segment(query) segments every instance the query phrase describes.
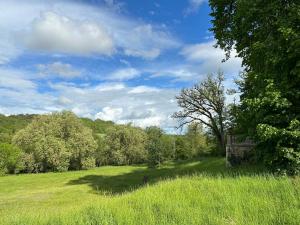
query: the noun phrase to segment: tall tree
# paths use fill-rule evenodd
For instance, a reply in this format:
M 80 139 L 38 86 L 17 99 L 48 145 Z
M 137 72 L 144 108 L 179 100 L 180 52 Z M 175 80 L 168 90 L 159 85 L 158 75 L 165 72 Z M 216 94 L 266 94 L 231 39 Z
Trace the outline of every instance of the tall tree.
M 217 45 L 226 51 L 227 58 L 230 57 L 230 51 L 235 50 L 242 59 L 245 67 L 244 79 L 240 82 L 241 100 L 240 113 L 238 121 L 241 131 L 256 139 L 262 157 L 269 165 L 279 170 L 293 174 L 300 172 L 300 66 L 300 5 L 299 0 L 274 0 L 270 1 L 258 0 L 222 0 L 210 0 L 213 31 L 217 40 Z
M 217 76 L 209 75 L 203 81 L 191 88 L 187 88 L 182 90 L 180 94 L 176 96 L 177 102 L 179 106 L 182 110 L 173 114 L 173 117 L 180 120 L 180 126 L 194 122 L 199 122 L 210 128 L 215 136 L 219 146 L 220 154 L 225 154 L 225 117 L 226 113 L 225 98 L 224 88 L 223 84 L 224 78 L 223 74 L 219 70 Z
M 148 162 L 150 166 L 160 166 L 160 165 L 164 160 L 164 154 L 163 154 L 165 149 L 163 148 L 167 146 L 164 146 L 163 143 L 162 138 L 164 134 L 163 130 L 161 128 L 154 126 L 150 126 L 152 127 L 147 127 L 145 131 L 146 131 L 147 135 L 147 141 L 146 148 L 148 152 L 149 157 L 148 158 Z
M 91 161 L 94 160 L 94 166 L 95 164 L 95 159 L 92 159 L 94 152 L 97 147 L 97 144 L 92 135 L 92 131 L 84 126 L 76 115 L 71 112 L 64 111 L 60 113 L 54 113 L 47 115 L 36 116 L 28 126 L 16 133 L 13 139 L 13 143 L 20 147 L 25 153 L 25 158 L 29 160 L 27 164 L 34 168 L 35 172 L 44 171 L 63 171 L 69 169 L 85 169 L 91 166 Z M 24 168 L 28 171 L 32 171 L 32 168 Z
M 105 137 L 105 142 L 106 148 L 104 151 L 104 155 L 108 160 L 110 164 L 121 165 L 126 165 L 133 164 L 142 163 L 146 161 L 148 156 L 145 147 L 147 136 L 143 130 L 139 128 L 133 127 L 129 124 L 130 125 L 124 125 L 116 126 L 109 128 L 107 133 Z

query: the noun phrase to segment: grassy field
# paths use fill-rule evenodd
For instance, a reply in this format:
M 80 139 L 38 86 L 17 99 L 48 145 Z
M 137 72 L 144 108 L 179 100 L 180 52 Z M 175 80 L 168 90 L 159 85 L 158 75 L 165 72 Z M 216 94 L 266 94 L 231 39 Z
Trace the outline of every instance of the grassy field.
M 0 177 L 0 224 L 96 224 L 181 224 L 234 224 L 249 225 L 260 224 L 264 225 L 271 224 L 300 224 L 300 178 L 275 177 L 257 168 L 242 168 L 230 169 L 225 167 L 224 159 L 214 158 L 209 158 L 192 162 L 170 163 L 159 169 L 149 169 L 144 166 L 129 166 L 115 167 L 109 166 L 86 171 L 81 171 L 60 173 L 34 174 Z M 143 185 L 143 179 L 145 175 L 149 177 L 149 184 Z

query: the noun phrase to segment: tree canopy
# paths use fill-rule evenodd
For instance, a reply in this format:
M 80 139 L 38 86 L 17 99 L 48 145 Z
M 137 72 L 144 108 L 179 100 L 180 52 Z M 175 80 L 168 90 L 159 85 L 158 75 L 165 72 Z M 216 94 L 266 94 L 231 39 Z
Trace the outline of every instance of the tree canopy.
M 142 129 L 133 127 L 129 125 L 122 125 L 117 127 L 113 127 L 109 129 L 107 134 L 105 137 L 105 148 L 107 148 L 106 152 L 106 156 L 110 164 L 123 165 L 134 164 L 141 163 L 146 161 L 148 157 L 147 152 L 145 149 L 145 145 L 147 138 L 146 133 Z
M 13 143 L 20 147 L 25 153 L 32 156 L 34 163 L 33 170 L 38 171 L 63 171 L 69 168 L 74 169 L 83 169 L 86 165 L 86 161 L 90 161 L 90 160 L 97 145 L 92 135 L 92 131 L 88 128 L 86 128 L 74 114 L 70 112 L 62 112 L 60 113 L 54 113 L 47 115 L 38 116 L 25 128 L 19 131 L 13 138 Z

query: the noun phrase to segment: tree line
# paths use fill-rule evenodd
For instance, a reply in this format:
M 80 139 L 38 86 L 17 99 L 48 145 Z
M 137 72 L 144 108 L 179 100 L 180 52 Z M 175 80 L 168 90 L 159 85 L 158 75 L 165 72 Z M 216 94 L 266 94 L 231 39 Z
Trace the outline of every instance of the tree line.
M 189 126 L 185 135 L 171 135 L 167 134 L 160 128 L 155 126 L 144 129 L 134 127 L 129 124 L 125 125 L 116 125 L 111 122 L 102 122 L 79 118 L 71 112 L 64 111 L 62 112 L 57 112 L 46 115 L 37 115 L 30 117 L 31 121 L 21 129 L 15 132 L 7 142 L 0 143 L 0 171 L 3 173 L 32 173 L 54 171 L 79 170 L 92 168 L 96 166 L 111 165 L 125 165 L 145 163 L 152 167 L 157 166 L 166 161 L 171 160 L 182 160 L 195 158 L 208 153 L 213 149 L 213 145 L 209 143 L 209 138 L 205 133 L 200 125 L 195 123 Z M 7 137 L 3 132 L 2 136 Z

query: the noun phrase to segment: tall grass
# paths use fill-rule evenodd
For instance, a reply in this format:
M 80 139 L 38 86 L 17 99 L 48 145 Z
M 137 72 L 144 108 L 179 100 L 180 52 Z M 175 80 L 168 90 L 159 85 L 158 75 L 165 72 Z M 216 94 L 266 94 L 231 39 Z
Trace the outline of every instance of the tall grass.
M 0 224 L 6 224 L 156 224 L 263 224 L 299 224 L 300 218 L 300 178 L 275 177 L 259 168 L 246 167 L 234 169 L 225 168 L 223 159 L 210 158 L 195 162 L 177 163 L 170 163 L 159 169 L 149 169 L 143 166 L 104 167 L 92 170 L 60 173 L 37 174 L 0 177 Z M 149 184 L 143 184 L 143 176 L 148 176 Z

